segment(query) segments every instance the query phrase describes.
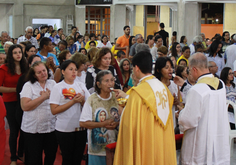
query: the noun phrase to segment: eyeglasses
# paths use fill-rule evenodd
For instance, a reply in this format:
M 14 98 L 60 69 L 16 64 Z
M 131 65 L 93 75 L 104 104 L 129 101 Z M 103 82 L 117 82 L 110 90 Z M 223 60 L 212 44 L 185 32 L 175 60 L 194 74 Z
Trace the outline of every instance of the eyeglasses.
M 228 75 L 234 75 L 234 73 L 230 72 L 232 73 L 228 73 Z

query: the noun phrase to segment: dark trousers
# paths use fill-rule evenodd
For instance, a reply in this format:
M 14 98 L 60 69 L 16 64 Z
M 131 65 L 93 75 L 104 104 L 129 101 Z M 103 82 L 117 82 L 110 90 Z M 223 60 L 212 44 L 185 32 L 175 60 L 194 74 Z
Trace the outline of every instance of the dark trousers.
M 17 147 L 17 138 L 19 133 L 20 127 L 16 119 L 16 114 L 17 102 L 4 102 L 6 108 L 7 114 L 6 118 L 7 118 L 10 129 L 9 144 L 11 156 L 11 161 L 16 161 L 17 159 L 16 153 Z M 21 145 L 18 146 L 19 156 L 23 156 L 23 146 Z
M 83 157 L 83 153 L 85 148 L 87 137 L 87 132 L 85 129 L 84 131 L 70 132 L 62 132 L 56 131 L 56 134 L 57 138 L 62 154 L 62 165 L 80 165 Z
M 24 132 L 25 146 L 25 165 L 42 165 L 42 158 L 43 150 L 45 155 L 44 161 L 44 165 L 53 165 L 56 157 L 57 148 L 58 146 L 56 138 L 55 131 L 54 132 L 48 133 L 35 133 L 37 134 L 28 133 Z

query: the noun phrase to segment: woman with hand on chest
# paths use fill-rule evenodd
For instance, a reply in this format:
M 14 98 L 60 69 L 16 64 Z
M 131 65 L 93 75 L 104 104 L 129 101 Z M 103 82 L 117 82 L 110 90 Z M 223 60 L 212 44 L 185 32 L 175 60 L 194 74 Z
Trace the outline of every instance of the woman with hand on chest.
M 82 159 L 86 143 L 87 137 L 86 129 L 80 126 L 79 122 L 82 109 L 84 103 L 89 96 L 90 95 L 85 86 L 82 82 L 75 81 L 77 74 L 78 66 L 73 60 L 67 60 L 62 63 L 61 67 L 62 73 L 64 77 L 64 80 L 54 86 L 50 96 L 50 102 L 51 110 L 52 114 L 56 115 L 56 123 L 55 127 L 56 131 L 56 135 L 62 154 L 62 165 L 69 165 L 80 164 Z
M 57 148 L 58 145 L 56 140 L 55 129 L 55 123 L 56 119 L 54 115 L 53 116 L 50 109 L 49 98 L 50 94 L 53 87 L 56 83 L 54 80 L 50 80 L 49 77 L 50 77 L 49 70 L 43 62 L 37 61 L 31 65 L 30 69 L 26 77 L 26 81 L 20 94 L 21 100 L 21 105 L 23 112 L 24 110 L 22 121 L 21 128 L 24 133 L 25 145 L 26 146 L 25 151 L 25 158 L 26 164 L 42 165 L 42 156 L 43 150 L 45 154 L 44 163 L 46 165 L 53 165 L 55 160 Z

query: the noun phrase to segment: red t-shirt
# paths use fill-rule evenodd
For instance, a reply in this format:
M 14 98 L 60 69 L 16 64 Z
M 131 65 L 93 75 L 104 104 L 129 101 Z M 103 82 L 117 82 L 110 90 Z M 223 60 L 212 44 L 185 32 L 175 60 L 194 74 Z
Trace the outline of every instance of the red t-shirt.
M 0 85 L 1 85 L 5 87 L 9 87 L 16 88 L 18 81 L 19 77 L 23 74 L 18 75 L 18 74 L 11 75 L 8 71 L 8 67 L 4 64 L 1 66 L 0 67 Z M 17 101 L 17 97 L 16 92 L 11 92 L 13 93 L 3 93 L 3 101 L 6 102 L 10 102 Z
M 5 123 L 4 118 L 6 115 L 6 111 L 4 103 L 1 96 L 0 97 L 0 132 L 4 130 L 5 130 Z

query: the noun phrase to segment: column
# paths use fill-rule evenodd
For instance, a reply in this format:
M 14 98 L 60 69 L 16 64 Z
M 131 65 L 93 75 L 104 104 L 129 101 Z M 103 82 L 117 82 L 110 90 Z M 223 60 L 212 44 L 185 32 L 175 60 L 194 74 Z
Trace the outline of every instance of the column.
M 223 31 L 229 31 L 229 32 L 231 35 L 235 33 L 236 29 L 236 23 L 233 18 L 236 14 L 236 4 L 232 4 L 226 3 L 224 8 L 224 26 Z
M 86 6 L 82 5 L 76 5 L 75 8 L 75 23 L 76 27 L 78 27 L 81 34 L 84 35 L 86 31 L 86 26 L 85 22 L 86 18 Z
M 184 26 L 184 32 L 183 34 L 187 37 L 188 41 L 188 44 L 191 44 L 193 39 L 195 36 L 200 34 L 201 32 L 201 8 L 199 3 L 195 2 L 186 2 L 185 5 Z M 178 23 L 180 24 L 180 22 Z M 178 25 L 180 26 L 182 25 Z
M 178 16 L 178 12 L 176 8 L 172 8 L 172 31 L 177 31 L 178 27 L 178 19 L 179 21 Z
M 178 14 L 178 19 L 177 30 L 178 34 L 177 32 L 177 38 L 181 39 L 179 38 L 184 35 L 185 35 L 185 1 L 181 0 L 179 0 L 178 5 L 178 12 L 177 10 Z M 191 42 L 189 41 L 188 43 L 190 44 Z
M 19 1 L 18 1 L 14 3 L 13 10 L 13 32 L 14 33 L 11 35 L 16 37 L 22 34 L 23 35 L 25 34 L 24 23 L 24 6 L 23 2 Z
M 167 31 L 169 34 L 169 44 L 171 43 L 172 31 L 172 27 L 170 27 L 170 10 L 169 6 L 160 6 L 160 23 L 164 23 L 165 25 L 165 29 L 164 27 L 165 31 Z M 173 21 L 173 18 L 172 19 Z M 160 28 L 159 29 L 160 31 Z
M 110 8 L 110 41 L 113 42 L 115 38 L 120 36 L 124 35 L 123 28 L 126 24 L 126 5 L 111 5 Z
M 140 34 L 144 37 L 144 11 L 145 13 L 144 5 L 138 5 L 136 6 L 135 15 L 135 26 L 133 26 L 133 35 Z

